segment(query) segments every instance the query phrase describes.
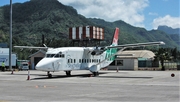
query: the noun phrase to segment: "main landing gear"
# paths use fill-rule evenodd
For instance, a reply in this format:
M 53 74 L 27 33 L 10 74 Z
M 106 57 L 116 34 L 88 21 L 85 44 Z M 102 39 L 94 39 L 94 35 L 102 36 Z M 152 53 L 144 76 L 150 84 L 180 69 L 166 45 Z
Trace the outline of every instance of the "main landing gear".
M 52 73 L 51 75 L 50 71 L 47 72 L 48 78 L 52 78 Z
M 65 71 L 67 76 L 71 76 L 71 71 Z
M 99 76 L 99 72 L 92 72 L 94 77 Z

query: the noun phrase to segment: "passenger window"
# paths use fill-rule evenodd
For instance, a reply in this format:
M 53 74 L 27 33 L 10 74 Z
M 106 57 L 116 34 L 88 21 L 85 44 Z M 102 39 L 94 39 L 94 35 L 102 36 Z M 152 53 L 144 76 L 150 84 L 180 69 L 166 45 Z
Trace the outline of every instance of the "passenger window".
M 72 58 L 71 60 L 70 58 L 71 62 L 72 64 L 73 62 Z
M 94 59 L 92 59 L 92 63 L 94 63 Z
M 73 60 L 72 59 L 68 59 L 68 63 L 73 63 Z

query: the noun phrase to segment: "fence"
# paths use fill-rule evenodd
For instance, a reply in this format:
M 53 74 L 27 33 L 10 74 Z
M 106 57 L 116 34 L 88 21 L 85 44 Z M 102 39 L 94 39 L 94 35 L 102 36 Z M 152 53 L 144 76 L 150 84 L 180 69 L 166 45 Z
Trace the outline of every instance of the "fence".
M 139 69 L 145 69 L 152 70 L 150 69 L 155 70 L 156 69 L 157 70 L 161 70 L 162 66 L 161 66 L 160 62 L 156 61 L 158 62 L 155 62 L 151 60 L 147 60 L 143 61 L 139 61 L 138 64 Z M 165 71 L 166 70 L 180 70 L 180 61 L 176 62 L 171 61 L 173 62 L 168 61 L 170 62 L 164 62 Z

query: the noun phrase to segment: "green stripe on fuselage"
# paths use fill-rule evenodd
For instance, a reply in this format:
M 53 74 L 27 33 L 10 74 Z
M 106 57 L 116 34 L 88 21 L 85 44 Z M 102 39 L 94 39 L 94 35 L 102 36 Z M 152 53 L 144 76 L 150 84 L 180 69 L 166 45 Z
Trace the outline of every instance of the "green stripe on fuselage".
M 116 53 L 117 52 L 117 48 L 113 48 L 106 50 L 106 57 L 104 58 L 108 58 L 108 61 L 113 61 L 115 58 L 115 56 L 109 57 L 112 55 Z

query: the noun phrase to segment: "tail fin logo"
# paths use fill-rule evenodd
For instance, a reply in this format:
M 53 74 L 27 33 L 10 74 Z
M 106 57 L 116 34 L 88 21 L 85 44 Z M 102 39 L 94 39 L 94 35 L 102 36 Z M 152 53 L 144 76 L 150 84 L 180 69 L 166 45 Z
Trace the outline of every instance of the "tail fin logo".
M 119 28 L 116 28 L 115 31 L 112 44 L 114 46 L 118 45 L 118 40 Z
M 117 52 L 117 48 L 113 48 L 106 50 L 106 57 L 104 58 L 109 58 L 108 61 L 113 61 L 115 58 L 115 56 L 111 57 L 111 55 L 115 54 Z M 111 46 L 115 46 L 118 45 L 118 40 L 119 28 L 116 28 L 115 30 L 113 39 L 112 44 Z

